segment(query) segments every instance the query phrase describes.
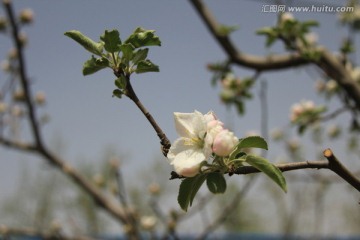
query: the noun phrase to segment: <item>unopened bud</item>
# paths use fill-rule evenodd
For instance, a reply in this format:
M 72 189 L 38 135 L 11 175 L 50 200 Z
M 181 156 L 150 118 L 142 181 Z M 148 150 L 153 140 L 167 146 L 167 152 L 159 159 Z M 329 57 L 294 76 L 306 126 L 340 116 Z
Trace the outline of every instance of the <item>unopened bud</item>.
M 294 16 L 290 13 L 288 12 L 286 12 L 282 14 L 281 13 L 280 22 L 282 24 L 288 21 L 293 21 L 295 20 Z
M 10 70 L 11 67 L 10 64 L 8 60 L 4 60 L 2 61 L 1 61 L 0 65 L 2 70 L 5 72 L 11 71 Z
M 9 50 L 8 54 L 8 58 L 11 60 L 13 60 L 17 58 L 18 56 L 18 54 L 17 49 L 13 48 Z
M 54 219 L 54 221 L 53 219 L 50 225 L 50 231 L 55 233 L 59 233 L 60 232 L 62 228 L 61 224 L 58 220 Z
M 0 102 L 0 114 L 5 113 L 7 109 L 7 104 L 3 102 Z
M 110 167 L 116 170 L 120 167 L 120 160 L 116 157 L 112 157 L 109 161 L 109 163 Z
M 103 187 L 105 184 L 105 180 L 103 176 L 104 175 L 99 174 L 95 174 L 93 177 L 93 182 L 99 187 Z
M 46 97 L 44 92 L 39 91 L 39 92 L 36 93 L 35 98 L 35 102 L 39 105 L 44 105 L 46 102 Z
M 22 108 L 20 106 L 16 105 L 14 106 L 13 106 L 11 110 L 11 114 L 15 117 L 19 117 L 23 116 L 24 113 Z
M 219 156 L 228 156 L 233 150 L 237 144 L 238 143 L 238 139 L 234 134 L 234 133 L 226 129 L 225 129 L 218 133 L 214 139 L 213 146 L 212 148 L 214 153 Z
M 5 18 L 1 16 L 0 17 L 0 32 L 5 31 L 7 26 L 7 22 L 6 18 Z
M 25 101 L 25 95 L 23 91 L 21 90 L 16 90 L 13 94 L 13 100 L 15 101 L 22 102 L 20 101 Z
M 19 40 L 22 46 L 25 46 L 28 42 L 28 38 L 26 34 L 22 32 L 20 32 L 18 36 L 19 38 Z
M 140 223 L 142 228 L 149 231 L 154 229 L 155 226 L 157 222 L 157 219 L 155 217 L 151 216 L 143 216 L 142 218 L 141 216 Z
M 20 14 L 19 18 L 21 23 L 26 24 L 32 23 L 34 18 L 34 11 L 33 13 L 32 9 L 28 8 L 27 9 L 23 9 L 20 13 Z
M 330 138 L 334 138 L 338 137 L 341 133 L 341 128 L 340 130 L 339 126 L 335 125 L 331 125 L 328 129 L 328 131 L 327 131 Z
M 284 132 L 280 129 L 276 129 L 272 131 L 271 136 L 273 140 L 277 141 L 283 139 L 284 135 Z
M 160 192 L 160 188 L 159 184 L 155 183 L 153 183 L 149 185 L 148 190 L 151 194 L 156 195 L 158 195 Z
M 290 140 L 287 142 L 287 146 L 290 152 L 295 152 L 299 150 L 300 146 L 299 142 L 297 141 L 299 140 Z

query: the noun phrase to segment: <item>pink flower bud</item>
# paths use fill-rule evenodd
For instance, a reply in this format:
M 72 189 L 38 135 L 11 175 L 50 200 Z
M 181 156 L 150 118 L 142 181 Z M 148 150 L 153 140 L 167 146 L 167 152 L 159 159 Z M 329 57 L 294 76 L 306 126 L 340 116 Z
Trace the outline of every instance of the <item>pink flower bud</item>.
M 238 143 L 238 139 L 234 134 L 234 133 L 226 129 L 224 129 L 218 133 L 215 138 L 213 144 L 212 149 L 215 154 L 219 156 L 228 156 L 233 150 L 237 144 Z

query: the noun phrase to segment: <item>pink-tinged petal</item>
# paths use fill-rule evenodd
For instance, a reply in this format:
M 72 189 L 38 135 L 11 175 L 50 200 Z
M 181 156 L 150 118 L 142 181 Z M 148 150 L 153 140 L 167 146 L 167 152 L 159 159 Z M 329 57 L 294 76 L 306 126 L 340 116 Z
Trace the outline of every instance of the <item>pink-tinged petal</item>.
M 214 140 L 212 150 L 213 148 L 214 153 L 219 156 L 227 156 L 231 153 L 238 142 L 238 138 L 234 136 L 234 133 L 229 131 L 230 130 L 224 129 L 226 130 L 223 130 L 217 134 Z

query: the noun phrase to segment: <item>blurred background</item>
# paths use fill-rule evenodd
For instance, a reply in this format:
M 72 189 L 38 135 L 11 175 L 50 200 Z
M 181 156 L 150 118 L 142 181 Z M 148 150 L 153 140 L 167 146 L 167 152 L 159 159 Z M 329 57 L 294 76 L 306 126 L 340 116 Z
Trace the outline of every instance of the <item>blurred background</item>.
M 316 83 L 323 76 L 312 66 L 287 70 L 266 72 L 259 77 L 250 91 L 254 97 L 245 101 L 245 114 L 241 116 L 233 105 L 227 105 L 221 100 L 222 84 L 211 84 L 212 74 L 207 68 L 207 64 L 226 60 L 226 55 L 209 32 L 189 1 L 142 0 L 76 1 L 25 1 L 13 0 L 15 12 L 30 8 L 34 13 L 34 22 L 22 29 L 27 39 L 25 54 L 27 72 L 30 77 L 32 92 L 43 92 L 47 103 L 37 109 L 38 117 L 46 119 L 42 127 L 47 145 L 64 159 L 82 171 L 96 183 L 111 191 L 116 191 L 107 180 L 107 173 L 111 159 L 119 162 L 129 201 L 144 216 L 151 216 L 156 219 L 156 226 L 163 228 L 161 219 L 154 211 L 155 204 L 165 216 L 182 216 L 175 229 L 180 233 L 201 235 L 227 205 L 233 208 L 232 214 L 213 230 L 220 232 L 252 232 L 270 234 L 290 234 L 310 236 L 358 235 L 360 222 L 359 193 L 328 170 L 303 170 L 286 173 L 288 193 L 284 193 L 264 176 L 229 176 L 229 190 L 223 195 L 210 196 L 204 188 L 193 205 L 207 203 L 200 212 L 195 206 L 189 217 L 183 216 L 176 199 L 180 179 L 168 181 L 172 168 L 161 153 L 158 137 L 142 114 L 129 99 L 112 97 L 115 77 L 110 70 L 83 77 L 82 64 L 91 56 L 63 33 L 70 30 L 78 30 L 95 40 L 107 29 L 119 29 L 121 38 L 125 39 L 138 26 L 155 30 L 162 42 L 162 47 L 150 47 L 149 58 L 160 67 L 160 72 L 134 75 L 132 81 L 135 91 L 172 142 L 177 137 L 173 119 L 173 112 L 213 111 L 239 138 L 253 134 L 265 136 L 269 142 L 269 151 L 263 154 L 274 163 L 323 159 L 321 152 L 330 147 L 342 162 L 356 172 L 359 168 L 359 150 L 357 146 L 358 136 L 349 130 L 351 115 L 346 113 L 319 126 L 314 126 L 300 136 L 296 127 L 291 126 L 289 117 L 291 105 L 302 100 L 311 100 L 318 105 L 326 105 L 330 111 L 342 107 L 338 98 L 326 98 L 315 89 Z M 120 234 L 123 230 L 110 216 L 94 208 L 94 203 L 63 176 L 40 158 L 0 146 L 0 225 L 17 227 L 52 228 L 60 227 L 66 232 L 73 234 Z M 277 43 L 270 48 L 265 48 L 265 37 L 255 35 L 260 27 L 276 25 L 278 13 L 261 11 L 265 5 L 273 5 L 276 1 L 226 1 L 206 0 L 206 4 L 220 23 L 240 28 L 230 35 L 234 43 L 245 53 L 260 55 L 285 52 L 282 44 Z M 318 42 L 334 52 L 338 52 L 343 39 L 349 35 L 349 30 L 339 23 L 339 13 L 317 12 L 295 12 L 294 17 L 302 21 L 312 19 L 319 22 L 319 27 L 314 28 Z M 13 47 L 10 37 L 0 34 L 0 59 L 5 60 Z M 14 133 L 20 139 L 30 139 L 28 125 L 20 119 Z M 337 6 L 345 1 L 301 1 L 302 5 Z M 234 74 L 241 79 L 255 75 L 252 70 L 234 67 Z M 3 86 L 10 76 L 1 70 L 0 82 Z M 341 129 L 341 135 L 331 136 L 331 128 Z M 354 34 L 354 46 L 359 46 L 359 38 Z M 1 7 L 0 16 L 5 16 L 5 11 Z M 264 116 L 264 102 L 268 112 Z M 356 61 L 357 51 L 352 57 Z M 245 187 L 247 191 L 238 195 Z M 289 6 L 296 1 L 288 1 Z

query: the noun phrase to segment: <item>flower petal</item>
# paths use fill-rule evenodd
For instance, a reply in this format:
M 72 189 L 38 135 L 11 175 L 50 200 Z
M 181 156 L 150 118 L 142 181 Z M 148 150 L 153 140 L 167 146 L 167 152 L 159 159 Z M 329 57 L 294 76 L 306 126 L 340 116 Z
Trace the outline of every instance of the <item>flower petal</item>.
M 200 112 L 196 111 L 193 113 L 182 113 L 176 112 L 174 113 L 175 125 L 177 133 L 182 137 L 194 138 L 195 137 L 203 137 L 202 134 L 204 135 L 206 131 L 206 123 L 204 117 Z
M 189 149 L 184 151 L 183 151 L 176 155 L 175 159 L 171 163 L 174 167 L 175 171 L 180 175 L 187 177 L 192 177 L 199 173 L 200 167 L 201 162 L 205 161 L 206 157 L 203 152 L 199 149 Z

